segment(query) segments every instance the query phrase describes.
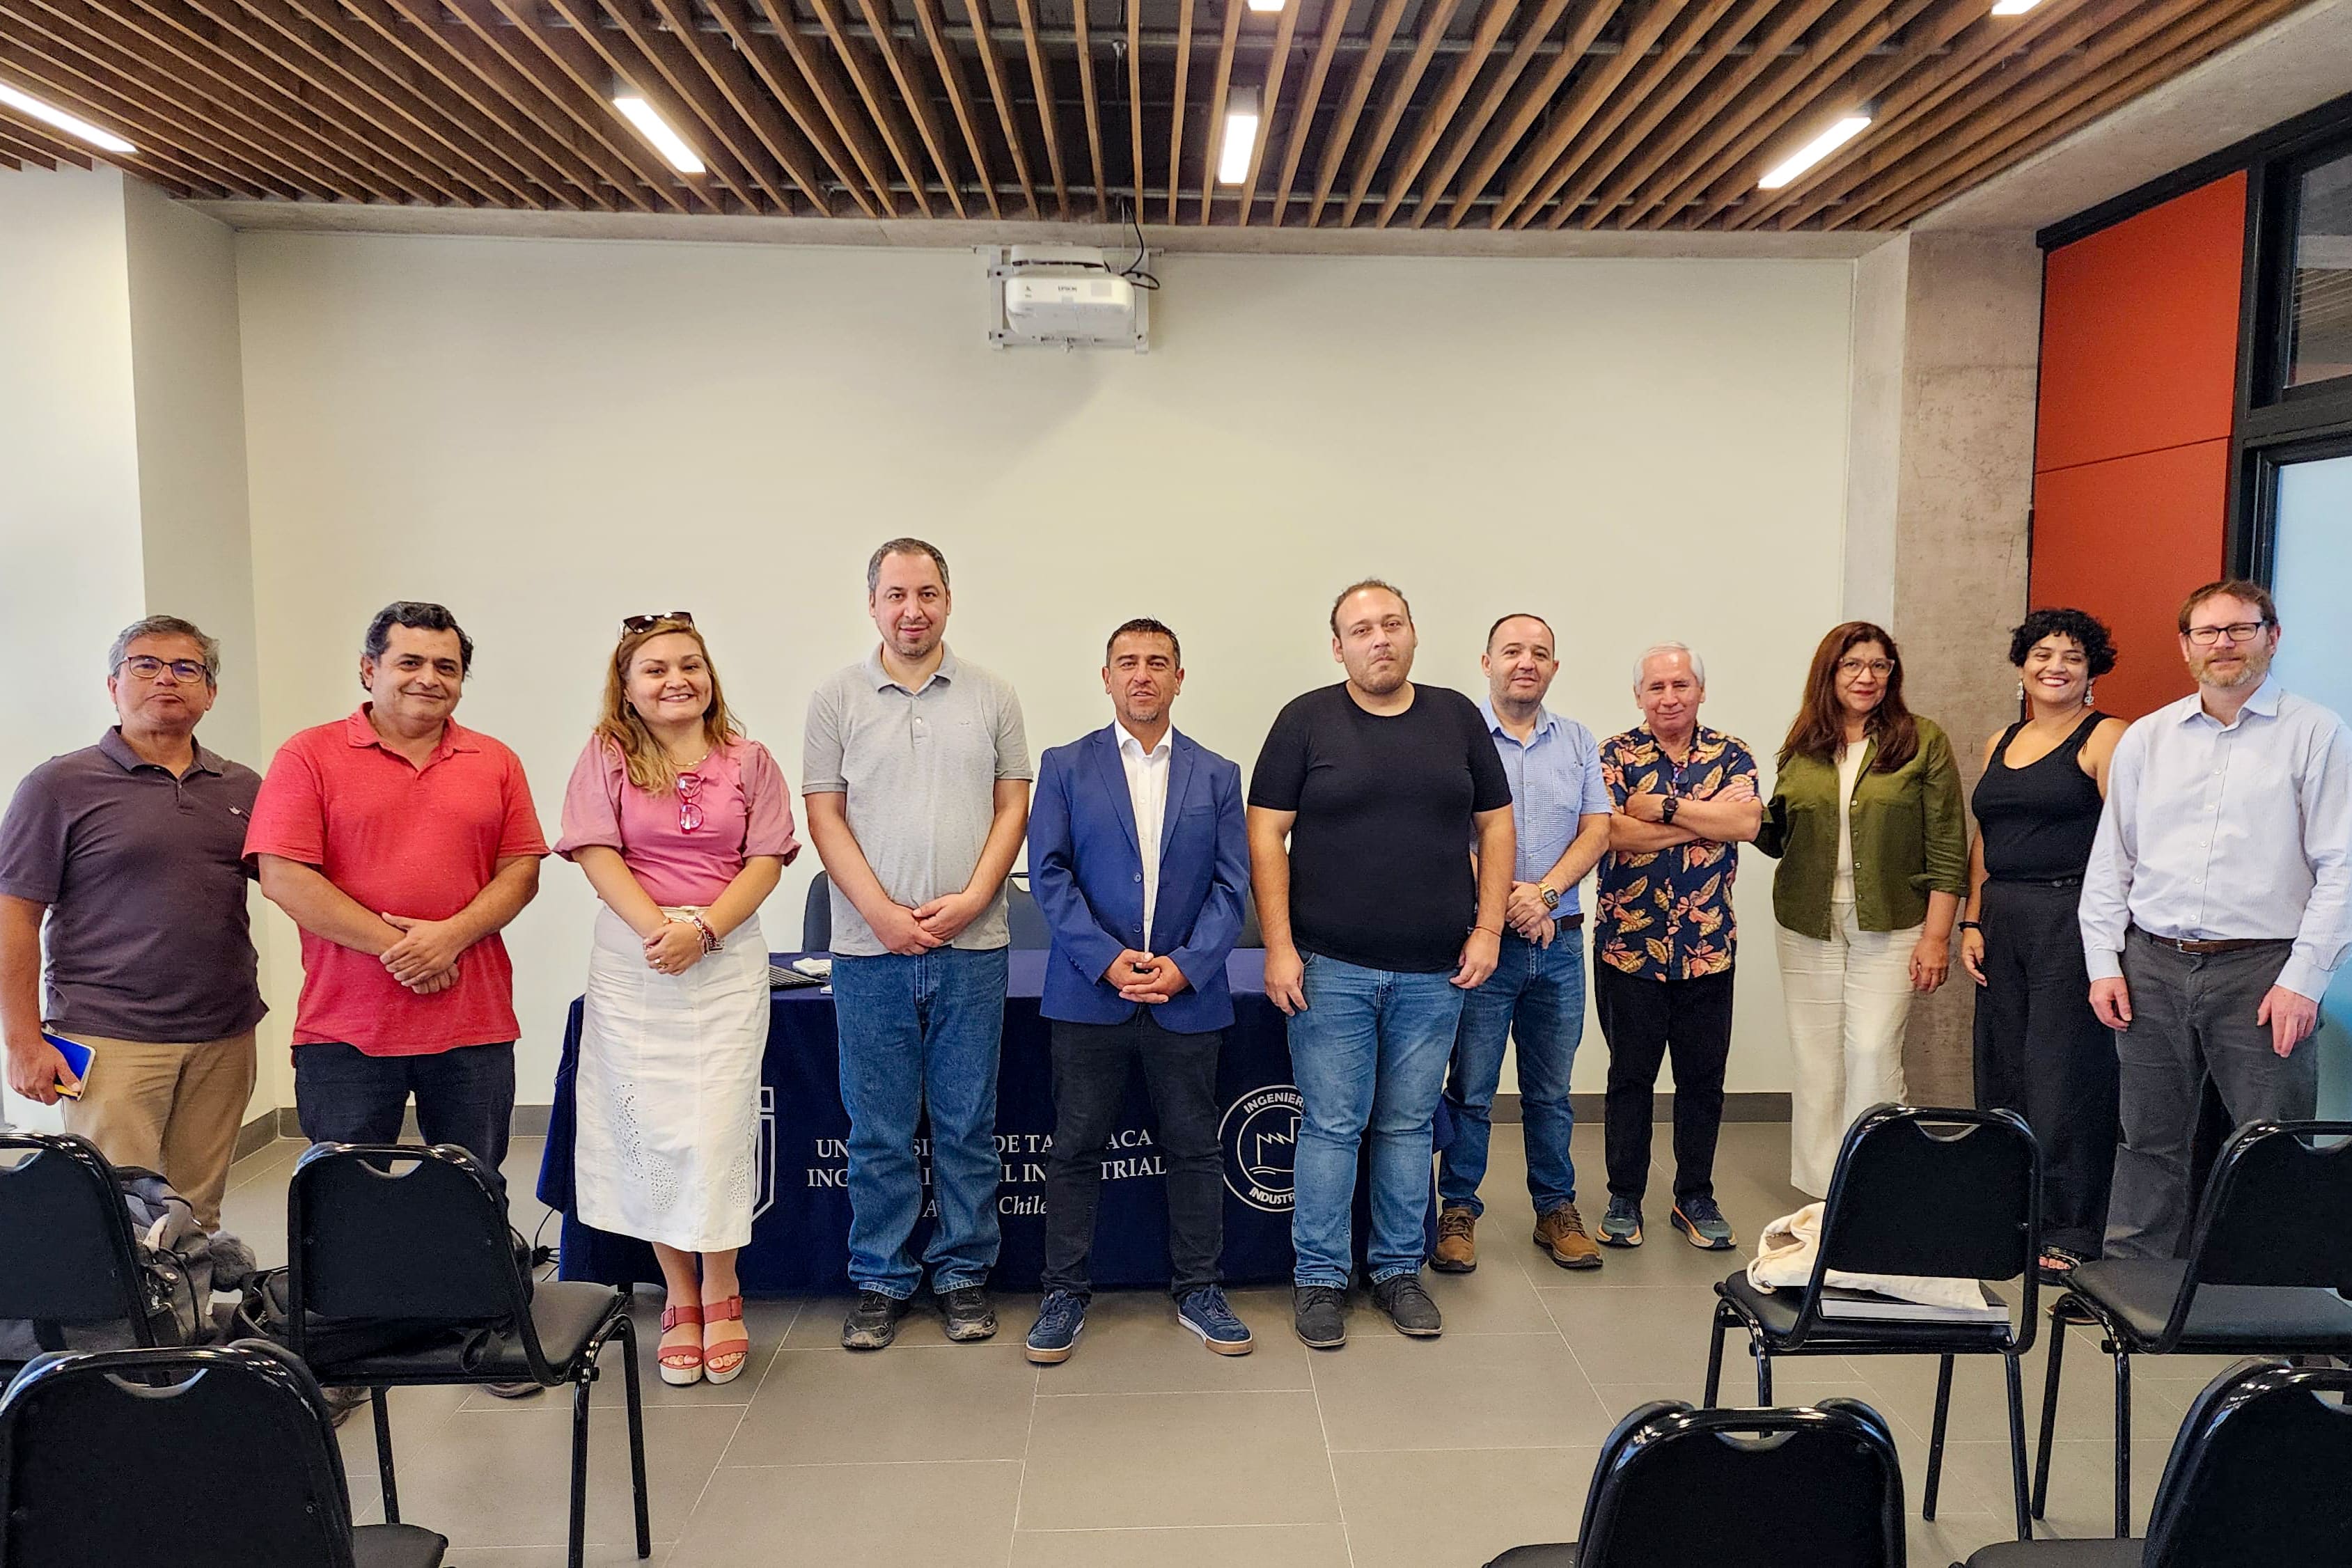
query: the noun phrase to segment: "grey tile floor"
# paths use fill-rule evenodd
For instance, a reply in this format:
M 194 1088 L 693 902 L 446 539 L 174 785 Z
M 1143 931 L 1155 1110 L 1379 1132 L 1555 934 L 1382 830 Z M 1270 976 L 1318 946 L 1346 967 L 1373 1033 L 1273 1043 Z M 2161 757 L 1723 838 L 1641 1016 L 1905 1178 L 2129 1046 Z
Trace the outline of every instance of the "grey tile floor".
M 984 1345 L 949 1345 L 933 1317 L 917 1315 L 890 1352 L 856 1357 L 836 1348 L 841 1300 L 758 1300 L 746 1312 L 755 1352 L 732 1384 L 674 1390 L 646 1375 L 655 1563 L 663 1568 L 947 1562 L 1022 1568 L 1475 1568 L 1512 1544 L 1574 1538 L 1597 1447 L 1616 1417 L 1648 1399 L 1700 1396 L 1712 1290 L 1734 1260 L 1691 1248 L 1664 1223 L 1669 1172 L 1654 1173 L 1646 1247 L 1611 1253 L 1600 1272 L 1566 1274 L 1533 1250 L 1517 1127 L 1496 1127 L 1477 1272 L 1427 1278 L 1447 1318 L 1441 1340 L 1405 1341 L 1359 1299 L 1344 1350 L 1310 1353 L 1290 1333 L 1286 1289 L 1236 1292 L 1259 1348 L 1242 1359 L 1208 1355 L 1155 1294 L 1098 1298 L 1076 1354 L 1060 1367 L 1034 1368 L 1021 1352 L 1034 1299 L 1000 1297 L 1000 1336 Z M 444 1531 L 458 1568 L 538 1568 L 562 1563 L 570 1404 L 562 1394 L 512 1405 L 466 1390 L 398 1390 L 392 1400 L 404 1518 Z M 1959 1363 L 1938 1520 L 1916 1519 L 1936 1377 L 1927 1358 L 1803 1358 L 1777 1364 L 1775 1394 L 1785 1404 L 1843 1394 L 1871 1402 L 1894 1423 L 1912 1501 L 1911 1562 L 1937 1568 L 2011 1532 L 2000 1372 L 1990 1357 Z M 2111 1376 L 2095 1344 L 2079 1338 L 2067 1359 L 2048 1529 L 2063 1536 L 2103 1535 L 2110 1526 Z M 1786 1126 L 1738 1123 L 1725 1129 L 1717 1186 L 1746 1247 L 1763 1223 L 1801 1201 L 1786 1184 Z M 2136 1363 L 2135 1496 L 2142 1517 L 2187 1401 L 2225 1362 L 2183 1356 Z M 625 1443 L 617 1373 L 595 1389 L 589 1562 L 632 1563 Z M 270 1263 L 283 1260 L 284 1187 L 299 1143 L 263 1149 L 237 1166 L 225 1221 Z M 372 1436 L 362 1418 L 342 1433 L 358 1519 L 381 1518 Z M 529 1234 L 545 1214 L 530 1197 L 541 1146 L 520 1140 L 508 1164 L 520 1227 Z M 1598 1128 L 1579 1128 L 1574 1151 L 1589 1194 L 1601 1192 Z M 1749 1369 L 1735 1343 L 1727 1356 L 1726 1398 L 1751 1398 Z M 2029 1365 L 2028 1421 L 2039 1413 L 2040 1352 Z M 658 1295 L 641 1290 L 635 1310 L 650 1329 Z

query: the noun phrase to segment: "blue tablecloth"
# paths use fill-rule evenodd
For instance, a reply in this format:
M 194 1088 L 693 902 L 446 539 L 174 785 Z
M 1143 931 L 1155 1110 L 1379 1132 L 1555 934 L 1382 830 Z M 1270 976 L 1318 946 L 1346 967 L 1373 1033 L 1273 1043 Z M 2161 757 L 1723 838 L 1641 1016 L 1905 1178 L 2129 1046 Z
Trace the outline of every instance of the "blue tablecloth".
M 761 1078 L 758 1191 L 751 1240 L 738 1260 L 748 1294 L 845 1291 L 850 1205 L 846 1185 L 847 1117 L 839 1094 L 837 1036 L 830 988 L 775 991 Z M 1263 994 L 1263 951 L 1238 950 L 1228 960 L 1237 1019 L 1226 1035 L 1218 1078 L 1226 1185 L 1223 1270 L 1231 1284 L 1289 1280 L 1292 1169 L 1300 1102 L 1291 1074 L 1284 1017 Z M 1002 1289 L 1034 1289 L 1044 1262 L 1044 1166 L 1053 1122 L 1048 1024 L 1038 1012 L 1045 952 L 1012 952 L 999 1087 L 998 1142 L 1003 1170 L 999 1205 L 1003 1247 L 992 1281 Z M 1148 1099 L 1138 1073 L 1106 1162 L 1092 1275 L 1099 1288 L 1164 1286 L 1170 1278 L 1163 1175 Z M 572 1215 L 573 1088 L 583 1009 L 575 1000 L 568 1020 L 538 1192 L 542 1202 L 563 1214 L 561 1277 L 623 1284 L 661 1279 L 649 1246 L 583 1226 Z M 1368 1227 L 1360 1181 L 1355 1226 L 1360 1260 Z M 1451 1136 L 1442 1103 L 1438 1110 L 1440 1147 Z

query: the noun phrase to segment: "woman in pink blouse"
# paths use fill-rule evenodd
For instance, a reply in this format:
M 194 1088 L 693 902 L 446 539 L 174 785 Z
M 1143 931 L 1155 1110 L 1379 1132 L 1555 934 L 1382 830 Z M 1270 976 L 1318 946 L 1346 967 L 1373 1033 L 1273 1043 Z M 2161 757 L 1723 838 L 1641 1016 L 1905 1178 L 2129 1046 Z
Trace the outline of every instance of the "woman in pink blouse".
M 657 1362 L 665 1383 L 726 1382 L 740 1374 L 749 1354 L 735 1257 L 751 1232 L 759 1080 L 769 1016 L 768 956 L 756 912 L 798 850 L 786 782 L 766 748 L 743 737 L 727 708 L 707 648 L 688 613 L 629 617 L 608 668 L 602 717 L 568 784 L 557 852 L 579 864 L 602 900 L 591 958 L 576 1079 L 575 1213 L 585 1225 L 651 1242 L 667 1289 Z

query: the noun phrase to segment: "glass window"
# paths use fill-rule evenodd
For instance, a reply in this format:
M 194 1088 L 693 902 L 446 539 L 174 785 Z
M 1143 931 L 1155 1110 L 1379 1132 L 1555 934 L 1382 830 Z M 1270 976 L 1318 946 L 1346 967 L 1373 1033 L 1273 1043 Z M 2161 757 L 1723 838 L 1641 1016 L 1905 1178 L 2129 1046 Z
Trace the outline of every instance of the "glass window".
M 2352 153 L 2307 170 L 2297 182 L 2285 385 L 2292 387 L 2352 375 Z

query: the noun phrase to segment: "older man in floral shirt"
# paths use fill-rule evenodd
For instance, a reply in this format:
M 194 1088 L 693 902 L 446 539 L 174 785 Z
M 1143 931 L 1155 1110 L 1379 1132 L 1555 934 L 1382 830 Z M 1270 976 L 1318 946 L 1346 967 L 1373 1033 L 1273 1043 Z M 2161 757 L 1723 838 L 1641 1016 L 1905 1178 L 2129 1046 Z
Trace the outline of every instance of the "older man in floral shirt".
M 1592 968 L 1598 1019 L 1611 1055 L 1605 1105 L 1605 1149 L 1611 1198 L 1598 1237 L 1605 1246 L 1635 1247 L 1643 1240 L 1642 1203 L 1649 1167 L 1654 1089 L 1662 1059 L 1673 1060 L 1675 1173 L 1671 1224 L 1698 1248 L 1729 1250 L 1737 1240 L 1713 1196 L 1712 1166 L 1721 1117 L 1725 1069 L 1731 1031 L 1736 934 L 1731 899 L 1739 844 L 1754 838 L 1761 819 L 1756 762 L 1741 741 L 1697 723 L 1706 677 L 1700 657 L 1680 643 L 1647 649 L 1637 661 L 1634 695 L 1644 721 L 1599 747 L 1603 775 L 1613 802 L 1610 852 L 1599 862 Z

